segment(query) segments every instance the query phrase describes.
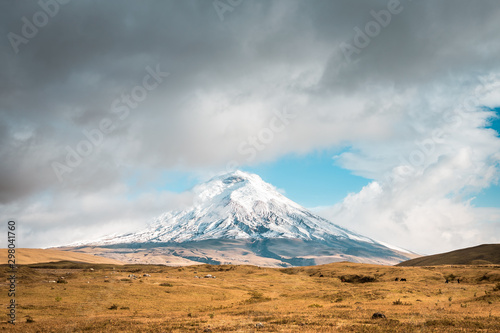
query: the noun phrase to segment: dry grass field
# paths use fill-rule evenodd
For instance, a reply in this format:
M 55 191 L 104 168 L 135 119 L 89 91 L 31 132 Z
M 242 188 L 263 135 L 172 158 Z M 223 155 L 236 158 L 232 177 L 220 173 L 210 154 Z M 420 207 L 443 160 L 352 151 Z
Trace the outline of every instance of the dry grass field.
M 400 267 L 345 263 L 337 263 L 320 266 L 277 269 L 251 266 L 192 266 L 179 268 L 158 266 L 87 264 L 61 262 L 20 266 L 17 276 L 17 322 L 15 326 L 7 323 L 7 280 L 9 268 L 4 264 L 0 269 L 3 319 L 0 325 L 0 330 L 12 332 L 500 332 L 500 266 Z M 382 312 L 387 318 L 371 319 L 374 312 Z M 203 278 L 210 273 L 216 278 Z M 445 277 L 452 282 L 445 284 Z M 406 281 L 394 281 L 404 277 Z
M 123 262 L 99 256 L 84 253 L 65 251 L 50 249 L 16 248 L 16 263 L 23 264 L 31 264 L 43 262 L 50 262 L 67 261 L 100 264 L 112 264 L 121 265 Z M 3 248 L 0 252 L 0 263 L 7 263 L 7 250 Z

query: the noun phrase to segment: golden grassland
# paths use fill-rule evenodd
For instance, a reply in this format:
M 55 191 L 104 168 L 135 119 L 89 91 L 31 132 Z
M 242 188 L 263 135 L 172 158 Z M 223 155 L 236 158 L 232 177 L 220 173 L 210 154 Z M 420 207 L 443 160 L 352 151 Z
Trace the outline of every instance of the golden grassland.
M 120 265 L 124 263 L 117 260 L 107 258 L 100 256 L 96 256 L 89 254 L 76 252 L 64 251 L 51 249 L 16 248 L 16 263 L 23 264 L 31 264 L 44 262 L 72 261 L 77 262 L 99 264 L 111 264 Z M 8 253 L 6 248 L 0 251 L 0 263 L 7 263 L 7 257 Z
M 20 266 L 17 275 L 17 325 L 7 324 L 7 296 L 9 267 L 0 266 L 2 315 L 1 330 L 18 332 L 305 332 L 500 332 L 500 266 L 397 267 L 347 263 L 337 263 L 319 266 L 277 269 L 251 266 L 219 266 L 203 265 L 178 268 L 161 266 L 133 265 L 97 265 L 63 262 Z M 386 319 L 371 319 L 374 312 L 384 312 Z M 461 279 L 459 284 L 454 280 L 445 285 L 445 278 L 454 279 L 452 275 Z M 406 278 L 406 282 L 395 281 L 395 278 Z M 202 278 L 209 273 L 217 278 Z

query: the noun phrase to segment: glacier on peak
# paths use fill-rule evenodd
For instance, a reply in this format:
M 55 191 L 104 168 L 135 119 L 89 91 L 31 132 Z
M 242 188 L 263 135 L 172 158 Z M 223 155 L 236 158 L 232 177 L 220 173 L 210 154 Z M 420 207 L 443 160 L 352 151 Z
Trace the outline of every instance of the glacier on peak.
M 118 236 L 107 237 L 90 244 L 93 245 L 103 245 L 141 243 L 178 243 L 216 239 L 290 239 L 313 240 L 326 242 L 337 239 L 347 239 L 369 243 L 378 243 L 371 239 L 350 231 L 312 213 L 305 208 L 289 199 L 277 191 L 275 187 L 265 182 L 257 175 L 237 170 L 227 174 L 217 176 L 204 183 L 195 186 L 192 190 L 195 195 L 195 200 L 190 208 L 178 211 L 169 211 L 156 218 L 144 229 L 136 232 Z

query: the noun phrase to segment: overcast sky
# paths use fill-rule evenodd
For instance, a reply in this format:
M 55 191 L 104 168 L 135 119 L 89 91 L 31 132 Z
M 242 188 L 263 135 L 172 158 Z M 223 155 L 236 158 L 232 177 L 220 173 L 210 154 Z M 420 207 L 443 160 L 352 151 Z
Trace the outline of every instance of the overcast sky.
M 290 1 L 227 0 L 169 1 L 4 1 L 0 3 L 0 48 L 0 212 L 4 219 L 13 218 L 19 223 L 19 247 L 51 246 L 95 238 L 108 233 L 133 230 L 162 212 L 192 204 L 192 198 L 173 185 L 177 180 L 185 188 L 216 173 L 235 168 L 259 170 L 261 165 L 286 167 L 326 152 L 331 178 L 303 178 L 328 184 L 334 193 L 342 175 L 366 181 L 354 191 L 347 186 L 339 187 L 336 194 L 306 204 L 338 224 L 379 240 L 427 254 L 483 243 L 500 242 L 500 204 L 487 207 L 476 205 L 473 196 L 486 194 L 490 202 L 500 201 L 498 188 L 500 141 L 494 120 L 500 105 L 500 8 L 497 1 Z M 277 186 L 288 192 L 286 177 Z M 293 162 L 279 162 L 294 155 Z

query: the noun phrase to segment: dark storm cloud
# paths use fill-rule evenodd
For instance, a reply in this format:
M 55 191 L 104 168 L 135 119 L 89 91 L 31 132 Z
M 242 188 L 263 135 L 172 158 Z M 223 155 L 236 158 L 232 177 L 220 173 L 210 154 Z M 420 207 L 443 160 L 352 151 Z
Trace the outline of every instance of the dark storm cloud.
M 341 42 L 353 43 L 355 26 L 363 30 L 366 23 L 374 19 L 369 11 L 379 12 L 386 9 L 390 1 L 361 1 L 349 2 L 319 1 L 314 3 L 287 1 L 247 1 L 225 13 L 225 21 L 221 22 L 211 1 L 84 1 L 72 1 L 58 6 L 58 13 L 48 21 L 28 43 L 18 45 L 19 53 L 15 54 L 7 38 L 3 38 L 1 60 L 3 66 L 0 76 L 2 85 L 0 110 L 3 124 L 11 129 L 8 140 L 17 142 L 14 133 L 24 127 L 31 139 L 16 143 L 28 151 L 35 148 L 38 152 L 36 172 L 22 173 L 36 190 L 53 183 L 56 178 L 50 175 L 50 161 L 63 158 L 65 144 L 76 145 L 82 138 L 82 129 L 96 127 L 100 120 L 109 114 L 113 100 L 139 83 L 145 73 L 145 67 L 158 65 L 172 76 L 155 91 L 126 122 L 114 122 L 121 130 L 108 135 L 123 138 L 129 136 L 142 142 L 139 153 L 130 149 L 131 159 L 159 160 L 160 166 L 171 167 L 180 159 L 204 164 L 196 157 L 207 149 L 201 143 L 211 132 L 198 134 L 203 122 L 202 105 L 193 105 L 194 93 L 204 92 L 223 94 L 236 86 L 240 93 L 252 93 L 253 87 L 280 78 L 292 81 L 285 71 L 277 71 L 272 78 L 265 73 L 279 67 L 301 68 L 311 62 L 320 67 L 321 81 L 302 88 L 337 94 L 351 94 L 368 82 L 385 82 L 403 87 L 416 81 L 427 82 L 444 75 L 469 75 L 468 71 L 483 72 L 498 65 L 496 34 L 499 10 L 493 1 L 478 4 L 462 1 L 436 3 L 400 1 L 401 13 L 392 16 L 390 24 L 382 30 L 360 54 L 354 55 L 355 63 L 348 64 L 338 46 Z M 2 3 L 2 36 L 12 32 L 22 36 L 23 16 L 33 22 L 33 16 L 43 8 L 35 2 L 6 1 Z M 207 158 L 208 164 L 218 163 L 231 157 L 240 138 L 234 136 L 235 145 L 224 145 L 216 138 L 223 138 L 225 129 L 219 127 L 208 141 L 224 150 L 213 159 Z M 6 148 L 3 153 L 13 161 L 24 159 L 29 166 L 32 154 L 17 153 Z M 158 142 L 171 142 L 177 140 L 175 147 L 164 147 L 162 157 L 158 159 Z M 2 178 L 11 179 L 10 167 L 3 169 Z M 276 94 L 295 92 L 285 85 Z M 132 121 L 140 128 L 131 131 Z M 228 113 L 238 112 L 236 104 Z M 101 177 L 95 177 L 96 183 L 101 183 Z M 236 121 L 232 125 L 245 127 Z M 185 109 L 186 105 L 199 110 Z
M 367 23 L 374 20 L 372 12 L 386 11 L 393 1 L 244 1 L 223 14 L 223 21 L 211 1 L 71 1 L 58 5 L 58 12 L 31 38 L 13 48 L 8 33 L 22 36 L 23 18 L 33 23 L 33 16 L 44 9 L 39 3 L 8 0 L 0 3 L 0 64 L 0 159 L 0 203 L 8 204 L 47 193 L 82 195 L 106 190 L 122 183 L 132 174 L 146 170 L 152 179 L 164 170 L 179 168 L 194 170 L 225 166 L 231 159 L 246 164 L 275 159 L 289 152 L 305 152 L 346 142 L 382 140 L 400 134 L 396 129 L 405 126 L 407 108 L 415 109 L 425 103 L 404 97 L 415 91 L 454 84 L 453 93 L 459 95 L 477 81 L 477 76 L 500 70 L 500 42 L 498 38 L 500 10 L 496 1 L 401 1 L 390 22 L 348 61 L 339 46 L 343 43 L 355 44 L 356 28 L 364 30 Z M 92 146 L 92 152 L 59 181 L 53 167 L 54 162 L 67 165 L 68 148 L 75 150 L 86 137 L 84 133 L 98 129 L 104 118 L 110 120 L 113 130 L 103 134 L 102 143 Z M 242 151 L 251 136 L 256 136 L 269 125 L 276 113 L 286 110 L 298 116 L 253 158 Z M 143 85 L 148 68 L 170 73 L 123 117 L 124 95 Z M 41 0 L 43 4 L 56 4 L 55 0 Z

